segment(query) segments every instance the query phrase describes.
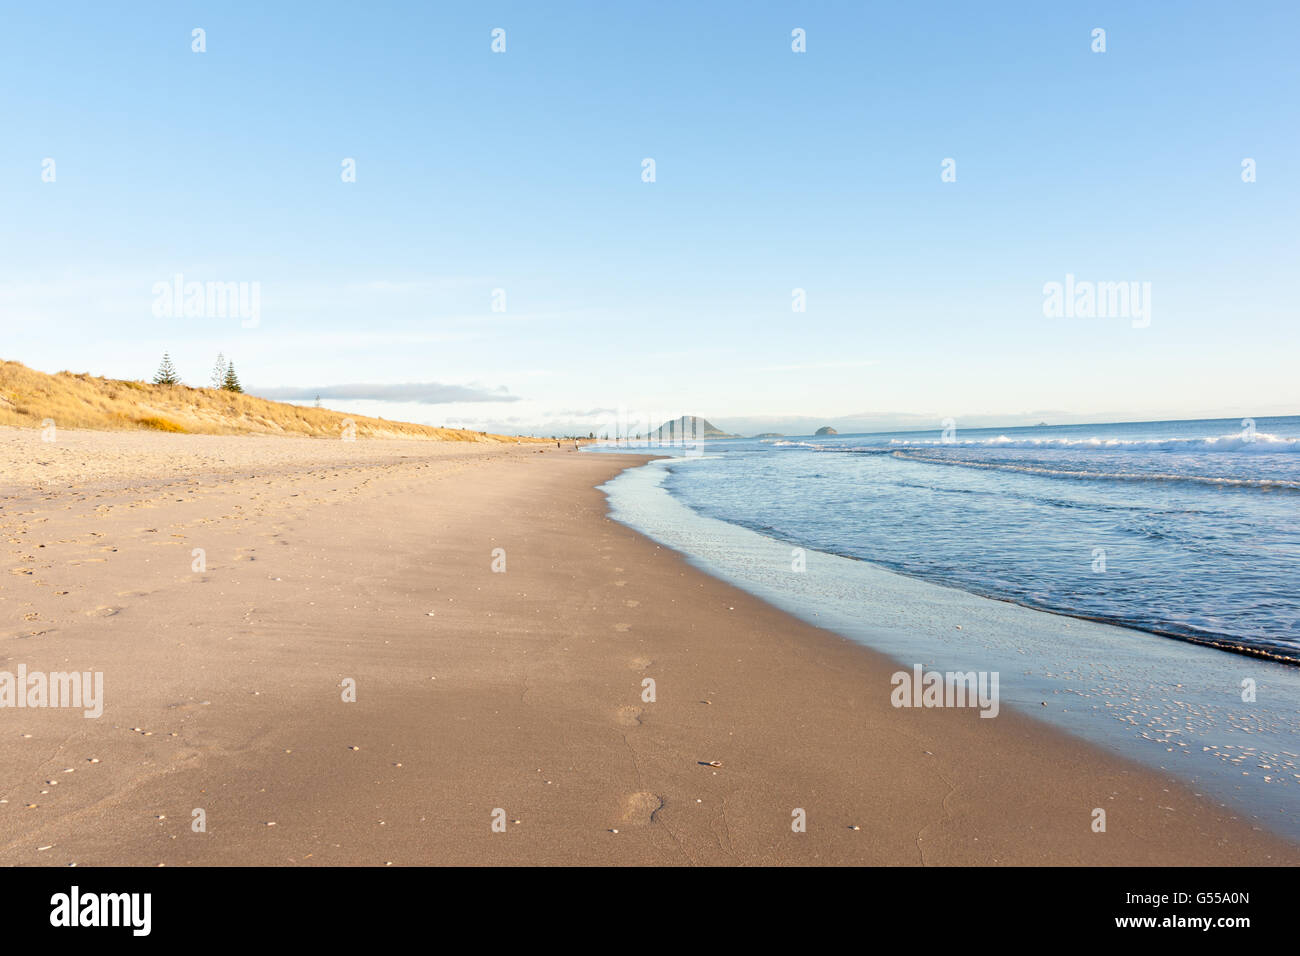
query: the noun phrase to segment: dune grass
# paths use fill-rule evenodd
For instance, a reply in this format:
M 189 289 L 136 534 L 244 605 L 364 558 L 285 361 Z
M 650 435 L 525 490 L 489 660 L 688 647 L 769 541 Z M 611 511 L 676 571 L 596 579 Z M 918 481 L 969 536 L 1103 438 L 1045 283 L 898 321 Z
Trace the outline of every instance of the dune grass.
M 39 427 L 49 418 L 58 428 L 106 430 L 140 429 L 189 434 L 270 434 L 332 438 L 342 437 L 350 422 L 356 438 L 399 438 L 447 441 L 500 442 L 532 439 L 384 420 L 267 400 L 249 394 L 180 385 L 155 385 L 137 381 L 111 379 L 64 371 L 53 375 L 33 370 L 15 361 L 0 361 L 0 425 Z

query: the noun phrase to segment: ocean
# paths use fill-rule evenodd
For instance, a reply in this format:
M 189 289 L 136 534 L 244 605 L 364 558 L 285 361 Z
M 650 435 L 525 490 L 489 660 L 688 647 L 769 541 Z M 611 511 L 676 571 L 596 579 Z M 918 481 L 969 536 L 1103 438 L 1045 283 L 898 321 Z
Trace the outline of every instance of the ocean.
M 1300 496 L 1300 417 L 903 432 L 709 441 L 689 449 L 641 445 L 593 445 L 591 451 L 647 451 L 673 456 L 627 471 L 605 485 L 612 516 L 687 556 L 694 564 L 794 614 L 890 655 L 902 664 L 1001 672 L 1003 702 L 1141 762 L 1173 773 L 1272 828 L 1300 839 Z
M 703 457 L 672 466 L 666 488 L 698 512 L 793 544 L 864 560 L 900 573 L 1039 608 L 1300 663 L 1300 416 L 1249 421 L 1215 420 L 917 432 L 707 442 Z

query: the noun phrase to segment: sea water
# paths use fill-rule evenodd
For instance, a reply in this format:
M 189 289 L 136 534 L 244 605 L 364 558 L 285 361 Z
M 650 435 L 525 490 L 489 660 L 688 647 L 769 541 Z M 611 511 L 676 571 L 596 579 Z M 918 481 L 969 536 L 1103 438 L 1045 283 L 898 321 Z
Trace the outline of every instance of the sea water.
M 709 441 L 701 454 L 670 458 L 626 472 L 606 485 L 613 516 L 690 557 L 698 566 L 809 620 L 890 654 L 904 664 L 1001 672 L 1002 701 L 1134 759 L 1165 770 L 1279 832 L 1300 836 L 1300 443 L 1300 418 L 1137 423 Z

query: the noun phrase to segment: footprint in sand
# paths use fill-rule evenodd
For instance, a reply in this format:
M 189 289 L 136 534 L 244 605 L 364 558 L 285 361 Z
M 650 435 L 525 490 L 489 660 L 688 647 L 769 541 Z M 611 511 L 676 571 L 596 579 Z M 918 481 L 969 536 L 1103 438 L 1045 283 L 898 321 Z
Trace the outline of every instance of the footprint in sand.
M 169 709 L 177 710 L 185 712 L 198 709 L 209 704 L 208 701 L 199 702 L 190 701 L 186 702 L 178 702 L 167 705 Z
M 632 793 L 623 798 L 620 821 L 622 825 L 647 825 L 656 822 L 655 817 L 658 811 L 662 809 L 665 803 L 662 797 L 652 792 L 644 791 Z
M 615 719 L 618 724 L 622 726 L 639 726 L 641 722 L 640 716 L 643 712 L 641 708 L 630 705 L 625 705 L 618 708 L 615 715 Z

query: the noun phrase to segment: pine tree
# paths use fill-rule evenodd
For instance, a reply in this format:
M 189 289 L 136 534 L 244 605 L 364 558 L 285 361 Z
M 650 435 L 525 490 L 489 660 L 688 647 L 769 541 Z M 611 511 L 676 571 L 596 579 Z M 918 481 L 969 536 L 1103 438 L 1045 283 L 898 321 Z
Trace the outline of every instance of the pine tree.
M 226 371 L 226 361 L 223 353 L 219 353 L 211 377 L 211 387 L 215 389 L 221 389 L 225 387 Z
M 175 385 L 180 384 L 180 379 L 170 359 L 169 354 L 165 352 L 162 361 L 153 381 L 156 385 Z
M 231 363 L 227 366 L 222 386 L 223 390 L 242 393 L 243 389 L 238 380 L 233 363 Z

